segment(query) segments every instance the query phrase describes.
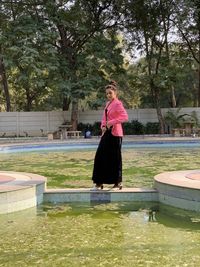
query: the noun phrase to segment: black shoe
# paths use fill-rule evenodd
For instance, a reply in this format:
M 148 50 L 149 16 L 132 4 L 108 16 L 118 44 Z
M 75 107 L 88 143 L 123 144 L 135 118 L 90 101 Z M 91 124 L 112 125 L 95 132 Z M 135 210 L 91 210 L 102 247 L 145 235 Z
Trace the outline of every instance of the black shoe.
M 96 184 L 96 188 L 97 187 L 103 190 L 103 184 Z
M 120 183 L 118 184 L 113 184 L 115 185 L 111 188 L 115 189 L 116 188 L 117 190 L 117 187 L 120 191 L 122 188 L 122 184 Z

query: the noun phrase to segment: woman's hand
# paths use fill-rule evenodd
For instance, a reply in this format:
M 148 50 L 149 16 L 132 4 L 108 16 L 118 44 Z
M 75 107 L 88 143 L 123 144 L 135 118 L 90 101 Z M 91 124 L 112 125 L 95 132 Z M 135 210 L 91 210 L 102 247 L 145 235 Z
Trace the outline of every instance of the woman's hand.
M 101 135 L 102 137 L 105 132 L 106 131 L 106 127 L 104 125 L 102 128 L 102 135 Z
M 110 129 L 112 125 L 111 126 L 108 122 L 106 125 L 107 130 L 108 129 Z

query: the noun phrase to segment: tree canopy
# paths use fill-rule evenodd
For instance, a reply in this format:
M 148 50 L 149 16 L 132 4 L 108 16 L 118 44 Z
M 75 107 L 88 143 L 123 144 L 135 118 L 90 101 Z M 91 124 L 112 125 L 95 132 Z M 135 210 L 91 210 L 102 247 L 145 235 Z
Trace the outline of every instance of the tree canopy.
M 63 109 L 72 111 L 71 121 L 74 129 L 77 125 L 77 113 L 79 109 L 89 108 L 94 109 L 101 107 L 105 100 L 104 87 L 110 79 L 114 79 L 119 83 L 120 95 L 127 108 L 152 107 L 156 108 L 161 131 L 164 132 L 164 123 L 161 108 L 166 107 L 200 106 L 200 3 L 196 0 L 131 0 L 94 0 L 90 1 L 84 0 L 2 0 L 0 7 L 0 81 L 1 85 L 0 98 L 0 105 L 1 111 L 23 111 Z

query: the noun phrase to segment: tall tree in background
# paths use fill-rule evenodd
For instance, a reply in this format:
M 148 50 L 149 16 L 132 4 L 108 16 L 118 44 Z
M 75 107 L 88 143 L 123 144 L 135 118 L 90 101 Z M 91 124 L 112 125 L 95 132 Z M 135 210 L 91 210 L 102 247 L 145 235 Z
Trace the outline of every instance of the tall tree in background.
M 175 15 L 173 21 L 178 29 L 179 34 L 182 38 L 183 42 L 184 43 L 180 44 L 180 49 L 182 49 L 187 50 L 190 57 L 192 57 L 195 63 L 194 64 L 193 69 L 195 69 L 198 77 L 197 94 L 197 106 L 200 106 L 200 1 L 198 0 L 176 0 L 174 4 L 175 6 Z
M 8 21 L 10 16 L 10 12 L 7 11 L 4 7 L 5 6 L 0 5 L 0 26 L 1 24 L 0 31 L 0 81 L 2 85 L 3 93 L 5 97 L 6 105 L 5 103 L 6 108 L 6 112 L 11 111 L 10 95 L 9 90 L 7 78 L 6 69 L 4 61 L 4 56 L 5 48 L 4 44 L 5 40 L 4 35 L 4 31 L 7 29 L 8 25 Z
M 145 56 L 146 61 L 147 65 L 146 70 L 146 82 L 148 83 L 152 98 L 154 102 L 154 106 L 157 110 L 157 114 L 160 125 L 160 133 L 164 133 L 164 121 L 161 110 L 161 102 L 160 100 L 162 92 L 161 89 L 162 87 L 160 81 L 161 81 L 160 77 L 164 74 L 169 64 L 169 47 L 168 38 L 170 26 L 169 19 L 172 12 L 172 1 L 161 1 L 137 0 L 133 2 L 127 1 L 127 12 L 126 16 L 127 18 L 126 25 L 128 33 L 132 36 L 131 42 L 141 50 Z
M 34 109 L 34 106 L 38 99 L 41 98 L 49 92 L 48 84 L 50 80 L 50 72 L 56 70 L 57 62 L 56 50 L 54 48 L 51 43 L 55 38 L 55 34 L 48 31 L 45 21 L 41 21 L 37 13 L 36 7 L 32 1 L 17 2 L 15 1 L 4 1 L 3 5 L 3 10 L 9 14 L 7 21 L 7 27 L 3 29 L 3 40 L 1 44 L 4 54 L 4 61 L 6 62 L 9 84 L 13 91 L 9 92 L 13 95 L 13 106 L 16 106 L 16 110 L 22 110 L 29 111 Z

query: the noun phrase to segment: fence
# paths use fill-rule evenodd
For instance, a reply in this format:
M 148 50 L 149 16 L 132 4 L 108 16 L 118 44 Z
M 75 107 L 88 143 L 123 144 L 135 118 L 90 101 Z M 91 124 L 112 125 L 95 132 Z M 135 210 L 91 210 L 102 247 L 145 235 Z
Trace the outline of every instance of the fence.
M 50 111 L 48 112 L 0 112 L 0 137 L 9 136 L 46 136 L 48 132 L 52 132 L 58 130 L 58 127 L 65 121 L 70 121 L 71 115 L 71 111 Z M 158 122 L 156 111 L 155 109 L 128 109 L 129 121 L 137 120 L 144 124 L 148 122 Z M 93 123 L 101 120 L 102 115 L 103 111 L 101 110 L 93 111 L 95 110 L 90 110 L 86 111 L 79 111 L 78 117 L 78 121 L 84 123 Z M 179 114 L 189 114 L 193 111 L 195 111 L 200 121 L 200 108 L 182 108 Z M 162 109 L 164 115 L 169 109 Z

